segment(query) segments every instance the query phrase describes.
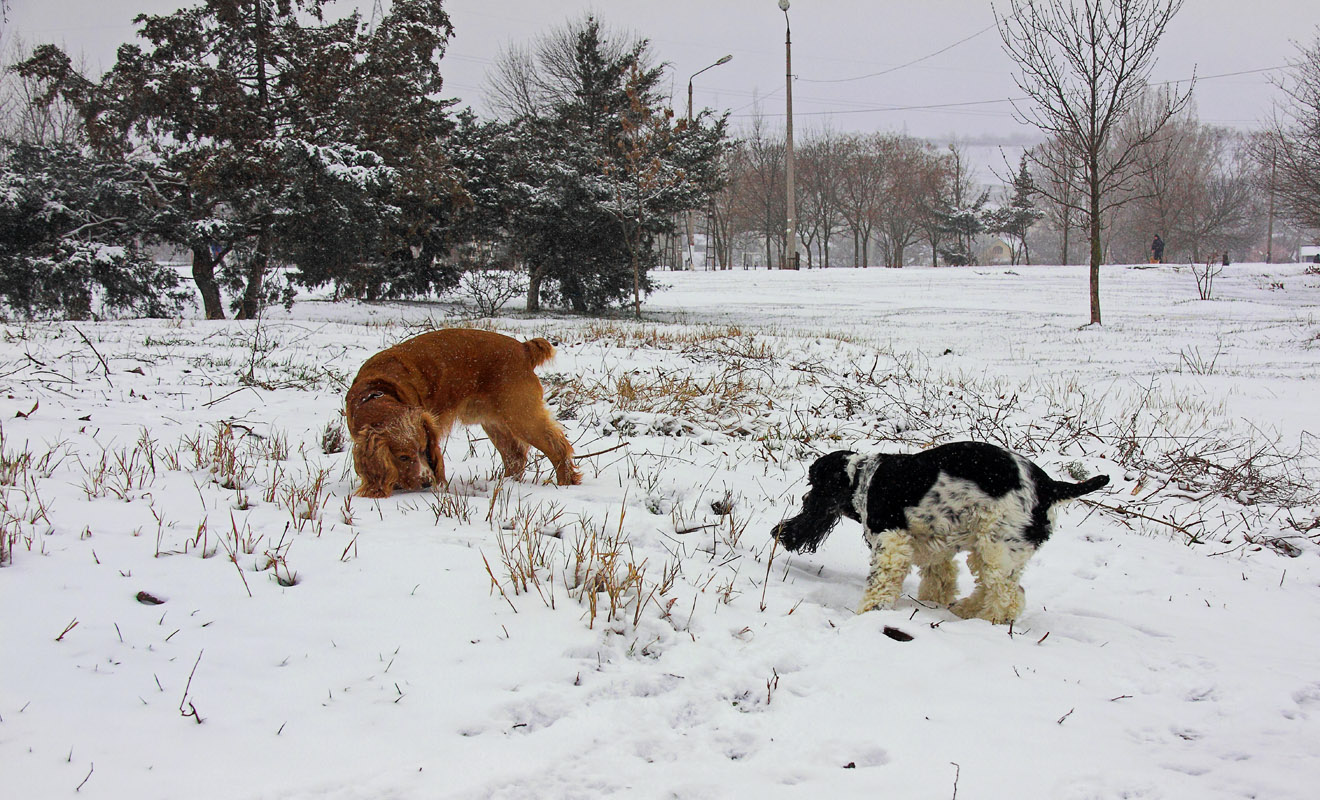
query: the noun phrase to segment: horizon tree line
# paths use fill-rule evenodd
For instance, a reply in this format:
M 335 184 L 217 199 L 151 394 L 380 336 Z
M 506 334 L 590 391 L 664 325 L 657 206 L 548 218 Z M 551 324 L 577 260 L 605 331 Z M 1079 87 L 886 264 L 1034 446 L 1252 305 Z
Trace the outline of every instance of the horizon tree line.
M 986 262 L 991 242 L 1006 248 L 996 264 L 1077 264 L 1088 259 L 1087 223 L 1076 181 L 1077 166 L 1061 160 L 1053 140 L 1021 149 L 1015 164 L 1001 154 L 1002 168 L 990 167 L 994 182 L 977 179 L 966 144 L 944 144 L 894 133 L 858 134 L 825 130 L 800 133 L 796 153 L 798 226 L 805 268 L 928 265 L 955 266 Z M 1136 167 L 1121 204 L 1101 215 L 1104 263 L 1139 263 L 1149 260 L 1151 239 L 1159 232 L 1168 244 L 1164 260 L 1202 262 L 1208 259 L 1264 260 L 1267 247 L 1269 176 L 1253 155 L 1262 136 L 1201 123 L 1191 106 L 1178 114 L 1136 159 Z M 737 253 L 754 257 L 756 265 L 778 267 L 784 254 L 783 140 L 753 126 L 748 135 L 736 141 L 728 157 L 728 185 L 714 197 L 702 227 L 709 234 L 715 268 L 742 267 Z M 1279 215 L 1274 224 L 1275 254 L 1294 250 L 1304 230 Z
M 589 15 L 500 54 L 489 83 L 495 119 L 480 119 L 443 96 L 442 63 L 453 27 L 439 0 L 397 0 L 379 25 L 325 15 L 328 0 L 204 0 L 170 15 L 136 19 L 143 44 L 124 45 L 114 66 L 96 81 L 58 47 L 13 45 L 0 95 L 0 304 L 7 316 L 89 315 L 99 306 L 131 313 L 169 313 L 183 295 L 172 274 L 153 263 L 151 245 L 184 250 L 207 317 L 250 318 L 300 287 L 333 286 L 335 298 L 426 297 L 455 288 L 465 271 L 499 269 L 525 275 L 529 311 L 548 303 L 585 314 L 628 305 L 639 315 L 651 266 L 682 266 L 679 221 L 691 211 L 705 225 L 710 266 L 783 265 L 785 252 L 784 139 L 758 118 L 733 138 L 726 117 L 704 110 L 691 121 L 676 118 L 659 89 L 664 71 L 647 40 L 614 32 Z M 1145 261 L 1155 232 L 1164 236 L 1167 261 L 1272 258 L 1320 224 L 1320 39 L 1305 47 L 1278 84 L 1288 99 L 1260 133 L 1245 135 L 1199 122 L 1190 93 L 1147 84 L 1154 46 L 1181 0 L 1013 0 L 999 30 L 1032 104 L 1017 109 L 1045 138 L 1002 162 L 995 187 L 978 180 L 967 147 L 892 133 L 809 132 L 798 144 L 797 224 L 807 266 L 976 265 L 992 240 L 1010 264 L 1091 262 L 1093 322 L 1098 322 L 1098 265 Z M 1060 43 L 1097 55 L 1094 62 L 1072 59 Z M 1110 60 L 1128 65 L 1122 76 L 1102 67 Z M 1104 109 L 1079 98 L 1110 97 Z

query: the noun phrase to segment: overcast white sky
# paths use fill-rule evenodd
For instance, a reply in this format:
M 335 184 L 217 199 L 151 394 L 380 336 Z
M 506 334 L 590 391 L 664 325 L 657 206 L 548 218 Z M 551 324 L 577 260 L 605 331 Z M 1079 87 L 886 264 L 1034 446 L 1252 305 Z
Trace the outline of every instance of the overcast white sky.
M 1030 136 L 1032 131 L 1014 122 L 1009 105 L 995 102 L 1019 94 L 1012 81 L 1013 65 L 1002 52 L 988 0 L 793 0 L 789 15 L 792 23 L 795 130 L 829 127 L 841 131 L 903 130 L 927 137 Z M 732 111 L 735 128 L 747 125 L 758 106 L 768 125 L 782 127 L 784 115 L 784 15 L 773 0 L 613 0 L 602 2 L 535 0 L 450 0 L 444 4 L 455 26 L 455 37 L 442 64 L 448 94 L 484 113 L 485 74 L 502 48 L 511 43 L 529 43 L 545 31 L 592 10 L 606 24 L 650 38 L 655 54 L 668 64 L 675 109 L 685 110 L 688 76 L 728 53 L 734 60 L 702 74 L 693 82 L 696 106 Z M 1282 66 L 1297 54 L 1296 42 L 1312 42 L 1320 24 L 1320 1 L 1307 0 L 1187 0 L 1161 44 L 1153 80 L 1182 80 L 1198 72 L 1196 99 L 1202 121 L 1251 129 L 1268 113 L 1277 94 L 1266 71 L 1219 78 L 1213 76 Z M 4 37 L 21 36 L 26 43 L 57 42 L 98 72 L 112 65 L 117 44 L 134 38 L 136 13 L 165 14 L 187 4 L 176 0 L 11 0 Z M 337 0 L 331 11 L 359 6 L 369 16 L 373 0 Z

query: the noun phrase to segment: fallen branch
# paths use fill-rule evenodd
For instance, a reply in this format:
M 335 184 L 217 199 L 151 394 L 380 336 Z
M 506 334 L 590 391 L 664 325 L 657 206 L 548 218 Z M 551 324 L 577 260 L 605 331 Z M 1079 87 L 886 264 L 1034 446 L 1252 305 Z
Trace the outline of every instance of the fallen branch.
M 227 393 L 220 397 L 203 404 L 203 407 L 209 407 L 243 391 L 254 390 L 252 386 L 244 386 Z
M 1196 535 L 1183 526 L 1122 507 L 1116 507 L 1088 499 L 1083 498 L 1079 499 L 1083 504 L 1105 510 L 1123 516 L 1129 516 L 1164 525 L 1174 529 L 1190 539 L 1197 539 Z
M 579 455 L 576 454 L 573 456 L 574 460 L 581 460 L 594 457 L 605 454 L 624 447 L 628 446 L 629 442 L 623 442 L 615 446 L 599 451 L 591 453 Z
M 702 525 L 694 526 L 680 530 L 675 531 L 675 535 L 683 535 L 705 529 L 718 527 L 720 523 L 711 523 Z
M 80 330 L 76 326 L 72 326 L 73 328 L 83 340 L 87 344 L 99 361 L 104 371 L 104 374 L 108 384 L 113 388 L 113 383 L 110 378 L 110 370 L 108 364 L 86 335 Z

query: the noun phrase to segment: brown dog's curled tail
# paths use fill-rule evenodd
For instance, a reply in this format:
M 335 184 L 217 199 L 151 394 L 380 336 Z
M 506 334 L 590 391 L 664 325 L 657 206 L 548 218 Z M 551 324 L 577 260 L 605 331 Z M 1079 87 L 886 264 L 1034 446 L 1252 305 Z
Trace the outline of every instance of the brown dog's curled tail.
M 554 347 L 547 339 L 538 337 L 528 340 L 522 344 L 526 352 L 532 367 L 534 368 L 554 357 L 556 352 Z

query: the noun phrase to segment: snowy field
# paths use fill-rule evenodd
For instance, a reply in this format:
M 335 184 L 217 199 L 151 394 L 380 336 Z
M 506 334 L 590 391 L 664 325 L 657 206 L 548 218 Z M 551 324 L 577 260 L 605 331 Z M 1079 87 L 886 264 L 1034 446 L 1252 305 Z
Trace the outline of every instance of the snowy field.
M 145 320 L 0 326 L 0 531 L 6 546 L 0 576 L 0 792 L 10 798 L 782 798 L 1314 798 L 1320 777 L 1320 445 L 1320 277 L 1299 265 L 1231 265 L 1203 301 L 1187 267 L 1105 267 L 1102 327 L 1088 326 L 1085 267 L 662 273 L 642 323 L 551 317 L 472 320 L 458 304 L 332 304 L 307 300 L 256 323 Z M 812 458 L 836 448 L 907 451 L 966 437 L 1008 444 L 1059 478 L 1107 473 L 1112 485 L 1067 509 L 1024 575 L 1028 609 L 1012 628 L 965 620 L 905 596 L 895 609 L 855 615 L 867 563 L 858 525 L 844 520 L 817 554 L 791 555 L 771 546 L 770 526 L 794 511 Z M 346 386 L 367 355 L 427 328 L 469 324 L 557 341 L 560 356 L 541 370 L 551 404 L 582 456 L 583 486 L 555 487 L 542 459 L 522 482 L 503 481 L 480 429 L 455 431 L 446 448 L 451 491 L 360 500 L 346 454 L 333 451 Z

